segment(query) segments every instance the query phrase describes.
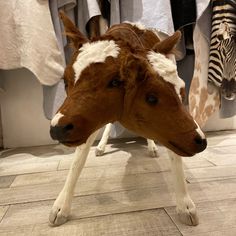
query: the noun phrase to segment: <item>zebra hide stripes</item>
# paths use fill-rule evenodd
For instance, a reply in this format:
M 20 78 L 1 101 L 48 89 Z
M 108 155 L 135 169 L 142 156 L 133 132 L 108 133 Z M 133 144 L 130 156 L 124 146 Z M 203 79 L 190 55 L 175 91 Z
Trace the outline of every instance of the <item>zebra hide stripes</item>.
M 236 0 L 212 0 L 212 29 L 211 36 L 210 53 L 209 60 L 208 81 L 219 87 L 222 96 L 228 100 L 234 100 L 236 97 Z

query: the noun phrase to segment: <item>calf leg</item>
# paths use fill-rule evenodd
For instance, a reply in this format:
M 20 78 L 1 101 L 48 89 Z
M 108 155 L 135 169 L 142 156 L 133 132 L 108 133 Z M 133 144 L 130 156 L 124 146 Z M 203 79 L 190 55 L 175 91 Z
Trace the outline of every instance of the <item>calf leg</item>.
M 110 123 L 106 125 L 101 139 L 97 147 L 96 148 L 95 152 L 96 156 L 100 156 L 103 155 L 104 151 L 105 153 L 105 148 L 107 144 L 109 136 L 111 131 L 112 125 L 111 123 Z
M 173 178 L 176 197 L 176 209 L 178 214 L 181 221 L 182 222 L 188 225 L 198 225 L 198 222 L 199 223 L 195 205 L 188 193 L 186 183 L 183 167 L 182 162 L 182 157 L 176 154 L 169 150 L 168 149 L 169 156 L 171 160 L 171 166 Z
M 150 139 L 147 139 L 148 148 L 148 152 L 151 157 L 158 157 L 158 149 L 154 141 Z
M 97 135 L 98 131 L 97 131 L 91 135 L 88 139 L 86 143 L 76 148 L 74 160 L 73 161 L 70 168 L 65 184 L 62 190 L 58 196 L 54 204 L 50 213 L 49 220 L 52 225 L 60 225 L 66 222 L 70 213 L 71 205 L 72 200 L 75 186 L 78 178 L 83 168 L 89 152 L 90 148 L 94 141 Z

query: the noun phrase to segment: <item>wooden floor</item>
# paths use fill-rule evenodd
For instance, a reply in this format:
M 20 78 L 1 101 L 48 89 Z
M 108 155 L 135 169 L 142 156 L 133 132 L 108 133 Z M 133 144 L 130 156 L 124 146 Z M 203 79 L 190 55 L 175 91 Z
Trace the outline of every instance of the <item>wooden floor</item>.
M 133 141 L 124 140 L 120 142 L 109 144 L 105 155 L 97 158 L 94 153 L 94 146 L 92 149 L 75 191 L 70 221 L 59 227 L 51 227 L 48 222 L 48 216 L 54 200 L 63 186 L 73 155 L 73 150 L 59 145 L 13 149 L 0 151 L 0 235 L 12 235 L 16 236 L 27 235 L 43 235 L 58 236 L 63 235 L 116 236 L 129 235 L 136 236 L 153 235 L 220 236 L 236 236 L 236 131 L 223 132 L 208 134 L 208 147 L 206 151 L 192 158 L 185 158 L 184 162 L 189 191 L 197 206 L 200 220 L 199 226 L 195 227 L 186 226 L 180 223 L 175 213 L 175 201 L 169 168 L 169 162 L 164 147 L 159 148 L 160 158 L 152 158 L 148 156 L 144 140 L 140 139 Z

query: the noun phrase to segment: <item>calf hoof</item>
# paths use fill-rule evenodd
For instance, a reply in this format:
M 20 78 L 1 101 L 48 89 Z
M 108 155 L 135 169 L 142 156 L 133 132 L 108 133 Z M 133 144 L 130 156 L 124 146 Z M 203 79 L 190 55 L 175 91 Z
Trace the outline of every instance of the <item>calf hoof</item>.
M 159 149 L 155 146 L 154 146 L 150 148 L 148 148 L 148 152 L 149 156 L 155 158 L 155 157 L 159 157 L 158 150 Z
M 68 219 L 68 215 L 66 215 L 62 212 L 60 208 L 54 207 L 53 207 L 50 213 L 49 217 L 49 221 L 52 226 L 58 226 L 64 224 Z
M 195 226 L 199 224 L 199 220 L 198 218 L 195 204 L 193 202 L 190 197 L 186 198 L 185 197 L 183 204 L 182 203 L 180 207 L 177 206 L 177 211 L 180 221 L 185 224 L 191 226 Z
M 197 226 L 199 223 L 199 219 L 195 210 L 195 212 L 187 211 L 189 212 L 184 212 L 178 213 L 179 218 L 181 222 L 187 225 L 192 226 Z
M 95 155 L 98 156 L 102 156 L 104 154 L 105 150 L 105 149 L 98 147 L 96 147 L 95 151 Z

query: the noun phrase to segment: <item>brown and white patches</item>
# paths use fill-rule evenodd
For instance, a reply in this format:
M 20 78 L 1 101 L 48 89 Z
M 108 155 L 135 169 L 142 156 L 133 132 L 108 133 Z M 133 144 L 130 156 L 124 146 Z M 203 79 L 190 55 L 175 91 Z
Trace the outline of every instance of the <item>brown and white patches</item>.
M 153 68 L 165 81 L 171 83 L 174 87 L 176 92 L 180 99 L 181 100 L 182 100 L 181 95 L 181 89 L 185 87 L 185 85 L 184 81 L 180 79 L 177 73 L 177 67 L 175 63 L 170 59 L 159 53 L 153 52 L 155 51 L 150 51 L 147 55 L 147 57 Z
M 195 75 L 192 80 L 191 87 L 190 86 L 189 101 L 189 110 L 191 115 L 199 122 L 199 119 L 196 117 L 200 115 L 198 109 L 199 111 L 200 94 L 200 81 L 199 76 Z M 196 73 L 196 69 L 195 67 L 195 71 Z
M 120 50 L 120 49 L 116 43 L 112 40 L 104 40 L 102 41 L 98 41 L 90 43 L 86 43 L 80 48 L 79 53 L 73 65 L 73 67 L 75 74 L 75 83 L 76 83 L 80 76 L 82 71 L 86 68 L 92 63 L 96 63 L 101 62 L 99 63 L 105 62 L 106 58 L 110 56 L 114 57 L 114 58 L 118 57 Z
M 215 87 L 210 88 L 209 90 L 209 84 L 207 83 L 208 65 L 209 64 L 204 64 L 199 62 L 202 60 L 203 54 L 199 48 L 200 47 L 197 47 L 194 74 L 191 85 L 190 89 L 189 98 L 189 110 L 194 119 L 195 119 L 200 126 L 201 127 L 203 127 L 206 122 L 211 115 L 219 108 L 219 94 Z
M 133 26 L 134 26 L 139 29 L 143 31 L 146 31 L 146 28 L 142 23 L 138 22 L 134 22 L 136 23 L 132 22 L 126 21 L 123 23 L 127 23 Z
M 58 112 L 53 118 L 51 121 L 51 126 L 54 127 L 57 125 L 61 117 L 62 118 L 64 115 L 62 113 Z
M 194 120 L 196 125 L 197 125 L 197 129 L 196 130 L 202 139 L 206 139 L 205 135 L 202 131 L 197 122 Z
M 219 106 L 219 94 L 215 87 L 214 89 L 213 87 L 211 91 L 209 91 L 209 87 L 207 88 L 200 80 L 200 75 L 194 77 L 192 83 L 189 101 L 190 106 L 189 106 L 191 114 L 200 126 L 203 127 L 203 126 L 211 115 L 216 111 Z
M 217 94 L 217 93 L 210 95 L 208 94 L 207 89 L 207 88 L 203 87 L 205 88 L 201 88 L 200 95 L 200 101 L 196 109 L 196 118 L 197 122 L 201 125 L 201 127 L 205 124 L 209 117 L 216 111 L 219 106 L 218 102 L 217 104 L 218 99 L 216 99 L 218 95 Z

